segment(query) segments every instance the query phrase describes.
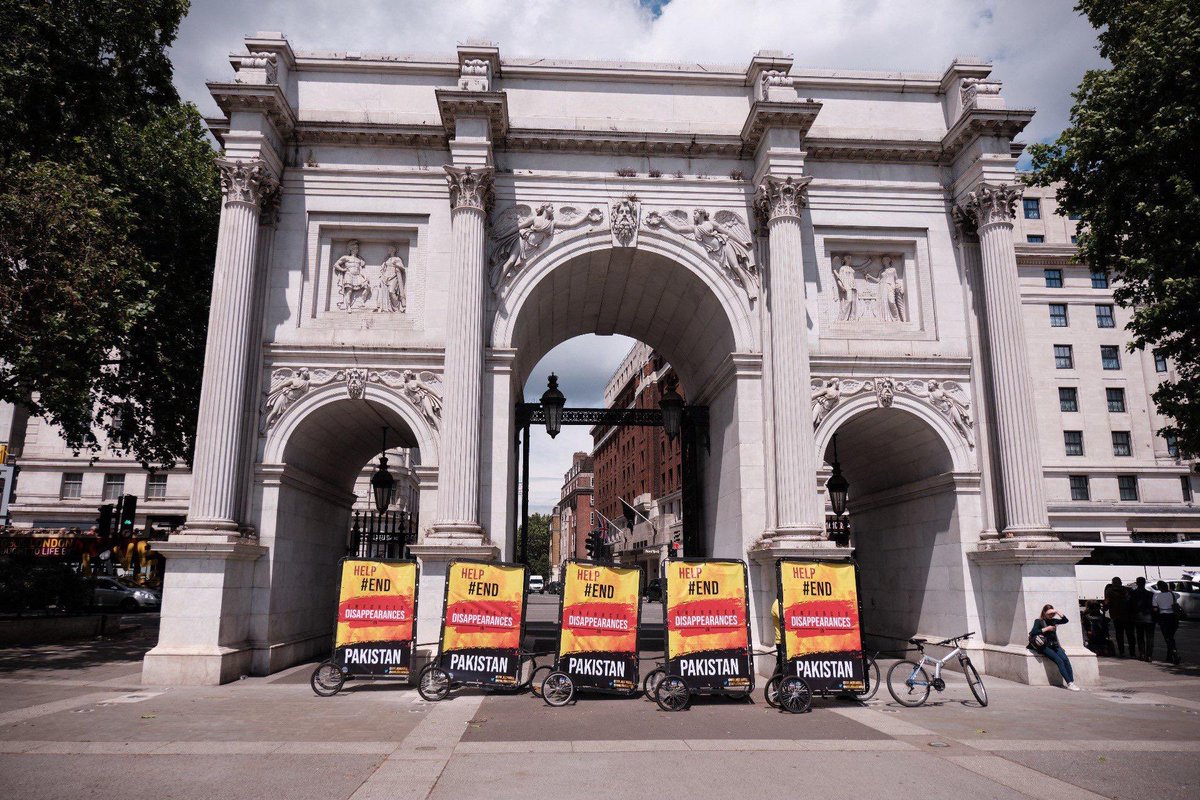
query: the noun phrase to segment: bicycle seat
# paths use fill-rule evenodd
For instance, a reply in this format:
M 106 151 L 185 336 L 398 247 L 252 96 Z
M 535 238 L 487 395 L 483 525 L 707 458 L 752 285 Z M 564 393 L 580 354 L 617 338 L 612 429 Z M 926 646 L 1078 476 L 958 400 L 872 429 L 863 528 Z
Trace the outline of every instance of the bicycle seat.
M 909 638 L 909 643 L 919 646 L 924 644 L 929 640 L 921 638 Z

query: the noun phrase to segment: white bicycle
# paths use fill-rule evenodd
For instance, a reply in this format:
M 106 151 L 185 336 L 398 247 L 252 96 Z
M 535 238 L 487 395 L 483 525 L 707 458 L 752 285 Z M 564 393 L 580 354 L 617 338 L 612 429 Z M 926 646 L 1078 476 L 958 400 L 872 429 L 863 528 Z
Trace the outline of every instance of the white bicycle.
M 941 676 L 942 667 L 956 656 L 973 695 L 982 708 L 988 705 L 987 693 L 980 676 L 967 655 L 963 652 L 959 643 L 973 636 L 973 631 L 932 644 L 936 646 L 953 646 L 952 651 L 939 661 L 925 654 L 924 647 L 928 640 L 916 638 L 907 640 L 921 653 L 921 661 L 903 660 L 898 662 L 889 669 L 887 680 L 889 692 L 898 703 L 907 707 L 918 707 L 927 701 L 931 687 L 942 693 L 946 685 Z M 932 680 L 925 668 L 926 664 L 933 667 Z

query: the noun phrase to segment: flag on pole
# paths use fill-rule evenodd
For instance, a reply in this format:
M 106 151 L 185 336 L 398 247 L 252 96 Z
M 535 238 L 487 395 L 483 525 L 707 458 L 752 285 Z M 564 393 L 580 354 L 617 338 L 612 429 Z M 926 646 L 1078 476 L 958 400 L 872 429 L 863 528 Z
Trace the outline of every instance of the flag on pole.
M 631 530 L 635 523 L 635 517 L 641 517 L 646 523 L 651 523 L 650 519 L 636 510 L 634 507 L 622 498 L 620 501 L 623 509 L 624 516 Z
M 602 533 L 606 544 L 610 544 L 620 536 L 622 529 L 597 509 L 596 512 L 601 519 L 603 523 Z

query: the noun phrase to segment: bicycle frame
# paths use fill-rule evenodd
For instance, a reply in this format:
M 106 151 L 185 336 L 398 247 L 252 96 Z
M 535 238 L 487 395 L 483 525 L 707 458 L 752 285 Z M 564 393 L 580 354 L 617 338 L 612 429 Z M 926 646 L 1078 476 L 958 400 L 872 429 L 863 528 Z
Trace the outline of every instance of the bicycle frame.
M 961 658 L 963 652 L 961 646 L 956 644 L 953 650 L 942 659 L 935 659 L 925 653 L 923 647 L 921 651 L 921 659 L 905 683 L 911 686 L 924 686 L 931 685 L 940 680 L 942 667 L 953 658 L 957 657 Z M 929 682 L 922 681 L 917 679 L 918 674 L 927 664 L 933 666 L 933 676 Z

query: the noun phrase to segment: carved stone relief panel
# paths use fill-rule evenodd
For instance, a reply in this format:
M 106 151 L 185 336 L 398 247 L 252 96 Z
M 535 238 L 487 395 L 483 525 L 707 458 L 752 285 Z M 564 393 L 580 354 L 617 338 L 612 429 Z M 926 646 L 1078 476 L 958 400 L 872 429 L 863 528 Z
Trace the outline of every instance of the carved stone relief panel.
M 313 389 L 333 383 L 344 384 L 348 400 L 360 400 L 364 398 L 368 384 L 380 385 L 395 392 L 416 409 L 429 425 L 436 429 L 440 427 L 443 389 L 441 378 L 433 372 L 408 369 L 394 369 L 378 370 L 363 368 L 280 367 L 272 371 L 268 388 L 265 392 L 260 413 L 260 432 L 265 433 L 275 426 L 293 405 Z
M 955 380 L 933 379 L 904 379 L 883 376 L 863 379 L 833 377 L 826 379 L 812 379 L 811 394 L 814 428 L 819 428 L 832 411 L 845 399 L 864 394 L 874 394 L 879 408 L 891 408 L 896 394 L 904 394 L 926 403 L 943 416 L 970 447 L 974 447 L 973 433 L 974 416 L 970 394 L 967 386 Z
M 925 232 L 921 231 L 910 238 L 862 235 L 831 235 L 818 231 L 818 313 L 822 337 L 856 339 L 932 339 L 932 300 Z

